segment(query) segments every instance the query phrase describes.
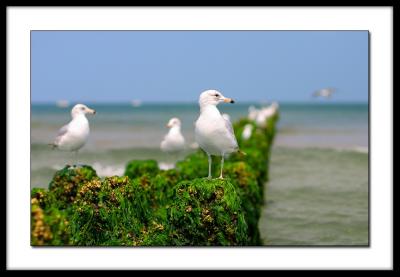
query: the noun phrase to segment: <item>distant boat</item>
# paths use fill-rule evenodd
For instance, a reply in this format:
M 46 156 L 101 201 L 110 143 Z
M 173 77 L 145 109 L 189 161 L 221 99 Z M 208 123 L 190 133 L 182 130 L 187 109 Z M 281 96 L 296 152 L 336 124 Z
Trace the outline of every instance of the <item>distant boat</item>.
M 69 105 L 69 101 L 67 100 L 60 100 L 56 101 L 56 106 L 60 108 L 67 108 Z
M 131 104 L 133 107 L 137 107 L 141 106 L 142 102 L 143 101 L 137 100 L 133 100 L 132 99 Z

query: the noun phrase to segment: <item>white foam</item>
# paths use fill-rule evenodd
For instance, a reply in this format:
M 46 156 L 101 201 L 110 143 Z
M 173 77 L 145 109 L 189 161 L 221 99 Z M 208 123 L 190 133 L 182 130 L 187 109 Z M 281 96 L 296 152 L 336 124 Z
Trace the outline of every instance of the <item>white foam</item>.
M 118 166 L 104 165 L 100 164 L 102 163 L 96 162 L 93 164 L 93 168 L 97 171 L 96 172 L 99 177 L 114 176 L 116 175 L 119 176 L 123 175 L 124 171 L 124 167 L 122 166 Z
M 175 167 L 174 163 L 171 163 L 159 162 L 158 165 L 161 171 L 162 170 L 166 170 L 173 169 Z
M 64 167 L 63 166 L 56 164 L 54 165 L 52 165 L 51 168 L 55 170 L 60 170 Z
M 368 147 L 360 146 L 355 146 L 351 147 L 333 148 L 335 150 L 341 152 L 355 152 L 368 154 L 369 151 Z
M 367 155 L 369 151 L 368 147 L 367 147 L 358 146 L 354 147 L 351 149 L 357 152 L 363 153 L 367 153 Z

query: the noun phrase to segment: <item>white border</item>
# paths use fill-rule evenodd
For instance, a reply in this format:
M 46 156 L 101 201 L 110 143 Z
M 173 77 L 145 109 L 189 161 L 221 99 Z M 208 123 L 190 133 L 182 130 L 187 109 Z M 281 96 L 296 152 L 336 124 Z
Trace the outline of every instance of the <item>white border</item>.
M 389 7 L 379 8 L 284 8 L 280 7 L 260 8 L 149 8 L 69 8 L 7 7 L 7 14 L 7 177 L 7 269 L 49 268 L 58 269 L 86 268 L 101 269 L 115 269 L 148 268 L 156 269 L 179 268 L 283 269 L 336 268 L 348 269 L 367 268 L 392 268 L 392 94 L 393 66 L 392 29 L 393 10 Z M 155 29 L 260 30 L 313 29 L 330 30 L 371 30 L 371 125 L 372 129 L 371 160 L 371 248 L 222 248 L 215 249 L 195 248 L 115 248 L 111 249 L 97 248 L 88 249 L 76 248 L 30 248 L 29 177 L 30 168 L 29 159 L 30 101 L 29 66 L 30 54 L 30 29 L 75 29 L 134 30 Z

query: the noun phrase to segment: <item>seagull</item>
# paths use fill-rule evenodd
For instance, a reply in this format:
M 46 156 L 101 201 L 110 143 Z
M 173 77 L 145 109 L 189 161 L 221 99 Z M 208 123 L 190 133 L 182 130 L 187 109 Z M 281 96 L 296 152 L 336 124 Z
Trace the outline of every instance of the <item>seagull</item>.
M 246 124 L 244 127 L 242 134 L 242 139 L 246 140 L 250 138 L 251 134 L 252 134 L 253 126 L 252 124 Z
M 251 120 L 255 120 L 259 112 L 259 110 L 253 106 L 250 106 L 248 109 L 248 119 Z
M 330 98 L 331 96 L 335 91 L 335 89 L 333 88 L 324 88 L 322 89 L 317 91 L 312 94 L 313 97 L 319 97 Z
M 181 133 L 181 122 L 179 118 L 173 117 L 175 118 L 171 118 L 166 126 L 171 129 L 169 129 L 169 131 L 162 142 L 160 146 L 161 150 L 168 153 L 175 154 L 183 150 L 185 145 L 185 140 L 182 134 Z
M 270 106 L 262 108 L 258 113 L 256 119 L 257 126 L 261 127 L 265 127 L 266 125 L 266 120 L 276 114 L 279 108 L 279 106 L 277 102 L 273 102 Z
M 223 174 L 224 156 L 230 153 L 240 151 L 238 145 L 232 126 L 231 122 L 222 116 L 216 106 L 221 102 L 230 103 L 234 103 L 233 99 L 224 97 L 218 90 L 207 90 L 202 92 L 199 98 L 200 115 L 195 124 L 195 140 L 203 150 L 207 153 L 208 157 L 209 170 L 208 179 L 212 179 L 211 172 L 211 166 L 212 164 L 211 155 L 221 156 L 221 172 L 219 178 L 223 180 Z
M 54 143 L 50 144 L 53 148 L 61 149 L 59 150 L 73 151 L 77 153 L 79 149 L 83 147 L 87 140 L 90 132 L 89 123 L 85 115 L 88 114 L 94 114 L 97 112 L 94 110 L 89 108 L 85 105 L 81 104 L 77 104 L 72 108 L 71 113 L 72 120 L 61 128 L 59 130 L 57 136 L 54 141 Z

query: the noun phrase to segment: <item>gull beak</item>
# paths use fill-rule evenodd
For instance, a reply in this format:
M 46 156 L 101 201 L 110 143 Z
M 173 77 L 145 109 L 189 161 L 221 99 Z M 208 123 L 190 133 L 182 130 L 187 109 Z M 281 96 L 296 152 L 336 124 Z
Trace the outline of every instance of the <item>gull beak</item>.
M 96 114 L 96 111 L 94 109 L 89 109 L 89 113 L 94 114 L 92 115 Z
M 231 98 L 224 98 L 223 102 L 224 101 L 226 103 L 235 103 L 235 101 Z
M 169 124 L 166 124 L 167 129 L 168 128 L 171 128 L 172 126 L 172 125 L 168 123 Z

